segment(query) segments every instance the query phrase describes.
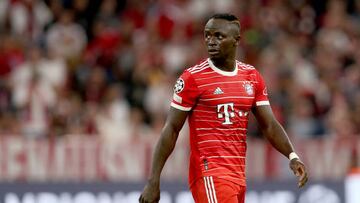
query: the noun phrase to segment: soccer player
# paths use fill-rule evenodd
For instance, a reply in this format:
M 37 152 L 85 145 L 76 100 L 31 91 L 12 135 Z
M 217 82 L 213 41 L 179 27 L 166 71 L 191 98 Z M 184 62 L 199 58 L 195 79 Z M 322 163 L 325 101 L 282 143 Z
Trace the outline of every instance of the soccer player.
M 175 145 L 179 133 L 187 117 L 189 122 L 190 132 L 190 142 L 191 148 L 189 172 L 189 186 L 196 203 L 244 203 L 246 187 L 245 172 L 246 140 L 248 121 L 250 111 L 254 114 L 264 135 L 279 152 L 290 159 L 289 164 L 291 169 L 298 178 L 298 187 L 304 186 L 308 179 L 305 167 L 296 154 L 292 145 L 286 133 L 274 116 L 267 95 L 267 91 L 262 77 L 254 67 L 236 60 L 236 51 L 240 38 L 240 25 L 238 19 L 232 14 L 216 14 L 207 21 L 204 31 L 204 35 L 209 58 L 194 66 L 185 70 L 176 82 L 170 111 L 154 153 L 150 177 L 139 199 L 140 203 L 149 203 L 158 202 L 160 198 L 160 175 L 164 165 Z

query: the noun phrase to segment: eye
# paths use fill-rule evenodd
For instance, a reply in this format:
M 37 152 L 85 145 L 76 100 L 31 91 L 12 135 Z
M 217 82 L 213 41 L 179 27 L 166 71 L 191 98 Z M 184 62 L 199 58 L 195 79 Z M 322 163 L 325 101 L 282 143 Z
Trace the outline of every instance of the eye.
M 205 34 L 204 36 L 206 40 L 210 39 L 210 35 L 206 33 Z
M 225 36 L 219 33 L 217 34 L 216 35 L 217 39 L 221 40 L 224 39 Z

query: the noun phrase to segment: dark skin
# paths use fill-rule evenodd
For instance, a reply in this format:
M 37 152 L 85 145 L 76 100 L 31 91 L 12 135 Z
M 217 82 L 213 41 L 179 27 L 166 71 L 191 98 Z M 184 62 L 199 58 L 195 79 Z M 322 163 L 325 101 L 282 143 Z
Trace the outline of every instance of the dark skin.
M 139 199 L 139 203 L 157 203 L 160 198 L 160 175 L 166 161 L 174 149 L 179 132 L 184 124 L 189 112 L 176 109 L 171 107 L 166 121 L 161 133 L 161 135 L 154 152 L 150 176 L 146 185 Z M 238 46 L 240 38 L 240 30 L 236 23 L 227 21 L 222 19 L 210 19 L 205 26 L 204 35 L 210 59 L 219 68 L 225 71 L 230 71 L 234 70 L 235 65 L 236 47 Z M 294 151 L 293 147 L 285 131 L 276 119 L 269 104 L 262 106 L 256 106 L 251 110 L 255 116 L 264 135 L 268 139 L 272 146 L 285 156 L 288 157 L 290 153 Z M 306 183 L 308 178 L 304 163 L 299 159 L 296 158 L 291 160 L 289 164 L 290 168 L 298 178 L 298 186 L 303 187 Z

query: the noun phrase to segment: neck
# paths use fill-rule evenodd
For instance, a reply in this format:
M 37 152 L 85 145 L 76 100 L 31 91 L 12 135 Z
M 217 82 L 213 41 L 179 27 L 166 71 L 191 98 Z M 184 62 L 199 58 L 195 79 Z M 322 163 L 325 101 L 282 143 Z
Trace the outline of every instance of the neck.
M 229 57 L 225 59 L 211 59 L 211 60 L 216 67 L 224 71 L 230 71 L 230 72 L 234 70 L 235 66 L 235 57 Z

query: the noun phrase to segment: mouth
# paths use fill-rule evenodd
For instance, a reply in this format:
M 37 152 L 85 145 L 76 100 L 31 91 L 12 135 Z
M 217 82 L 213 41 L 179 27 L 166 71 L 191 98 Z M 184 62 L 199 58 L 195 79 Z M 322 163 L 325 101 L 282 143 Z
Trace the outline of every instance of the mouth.
M 219 53 L 219 50 L 217 49 L 208 49 L 208 53 L 211 55 L 214 55 Z

